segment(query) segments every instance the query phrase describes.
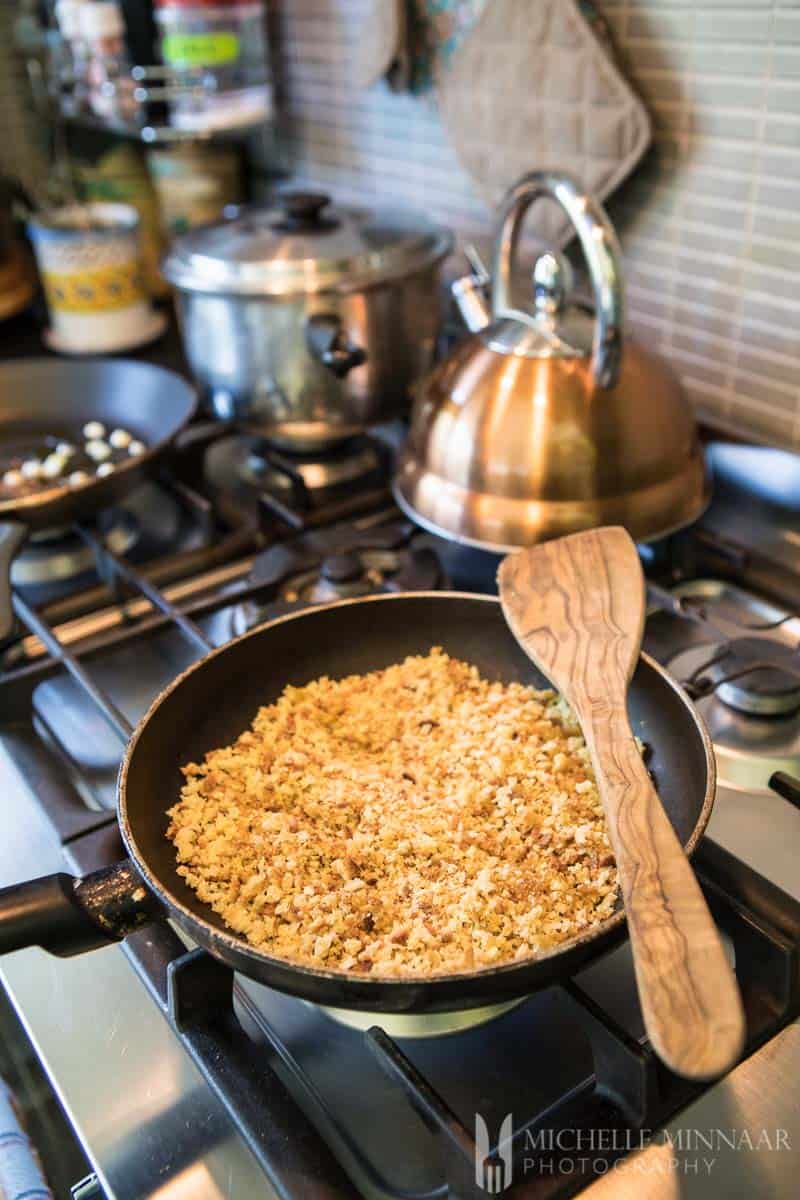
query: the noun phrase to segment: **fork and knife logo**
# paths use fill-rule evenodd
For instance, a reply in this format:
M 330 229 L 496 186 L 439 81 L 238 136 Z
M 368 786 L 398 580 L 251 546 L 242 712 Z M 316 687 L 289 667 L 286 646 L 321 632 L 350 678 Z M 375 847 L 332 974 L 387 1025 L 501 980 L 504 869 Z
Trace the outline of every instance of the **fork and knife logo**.
M 513 1133 L 513 1120 L 511 1112 L 506 1115 L 501 1125 L 496 1150 L 491 1153 L 488 1128 L 482 1116 L 476 1113 L 475 1122 L 475 1175 L 476 1185 L 490 1195 L 499 1195 L 511 1186 L 512 1178 L 512 1153 L 511 1144 Z

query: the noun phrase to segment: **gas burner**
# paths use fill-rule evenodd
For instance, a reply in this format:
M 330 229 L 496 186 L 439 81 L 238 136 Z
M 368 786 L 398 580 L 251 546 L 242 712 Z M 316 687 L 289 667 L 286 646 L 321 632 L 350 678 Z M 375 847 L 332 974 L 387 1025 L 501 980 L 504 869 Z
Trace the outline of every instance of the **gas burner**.
M 239 466 L 242 478 L 261 492 L 285 493 L 291 497 L 299 488 L 310 497 L 335 492 L 344 487 L 348 487 L 373 475 L 381 468 L 381 460 L 376 446 L 365 439 L 353 439 L 336 448 L 303 455 L 277 449 L 264 442 L 251 443 L 246 449 L 246 456 Z
M 332 527 L 296 538 L 293 542 L 274 545 L 257 558 L 251 574 L 251 581 L 263 589 L 264 600 L 251 599 L 232 610 L 232 634 L 238 635 L 271 618 L 287 605 L 321 603 L 387 591 L 427 591 L 446 587 L 447 579 L 436 553 L 424 543 L 413 525 L 396 521 L 369 528 L 359 528 L 351 524 Z
M 363 1032 L 377 1025 L 389 1036 L 398 1040 L 411 1039 L 431 1039 L 464 1032 L 485 1025 L 524 1003 L 529 997 L 523 996 L 512 1000 L 472 1009 L 445 1012 L 394 1014 L 383 1012 L 363 1011 L 318 1005 L 311 1005 L 340 1025 Z
M 94 565 L 94 552 L 72 528 L 61 528 L 42 531 L 32 535 L 11 564 L 11 581 L 17 587 L 34 587 L 73 581 L 91 570 Z M 107 511 L 97 523 L 105 544 L 114 553 L 125 556 L 135 545 L 139 535 L 138 525 L 132 513 L 119 509 Z
M 303 517 L 343 499 L 350 501 L 358 495 L 385 486 L 389 472 L 386 449 L 377 441 L 365 435 L 354 437 L 326 450 L 310 451 L 305 454 L 287 452 L 253 436 L 236 435 L 221 439 L 210 446 L 205 456 L 204 469 L 207 480 L 218 495 L 232 497 L 235 503 L 246 506 L 265 507 L 296 518 L 296 525 L 301 526 Z
M 755 716 L 784 716 L 797 711 L 800 706 L 800 661 L 792 648 L 778 641 L 763 637 L 743 637 L 733 641 L 723 648 L 719 658 L 711 665 L 707 673 L 710 680 L 715 683 L 719 699 L 738 711 Z
M 767 792 L 770 776 L 777 771 L 800 773 L 800 619 L 760 595 L 725 579 L 695 578 L 668 589 L 649 585 L 650 611 L 645 642 L 647 650 L 666 665 L 679 682 L 688 689 L 708 727 L 716 754 L 720 784 L 734 789 Z
M 13 562 L 11 568 L 11 582 L 35 603 L 45 603 L 71 590 L 77 582 L 90 577 L 96 566 L 94 552 L 74 529 L 64 527 L 33 533 Z M 154 484 L 148 483 L 129 495 L 123 503 L 98 514 L 94 524 L 109 550 L 116 554 L 134 559 L 163 551 L 174 543 L 178 535 L 181 517 L 179 505 L 173 496 Z
M 742 790 L 768 792 L 770 778 L 775 771 L 800 774 L 800 720 L 797 715 L 799 682 L 779 667 L 791 653 L 791 649 L 765 638 L 742 638 L 730 643 L 696 645 L 677 654 L 668 664 L 670 672 L 680 683 L 701 687 L 704 676 L 712 683 L 730 675 L 754 662 L 770 661 L 777 665 L 750 672 L 728 683 L 718 683 L 715 691 L 698 697 L 695 703 L 708 728 L 715 750 L 720 785 Z M 790 707 L 781 714 L 774 706 L 782 704 Z M 760 709 L 744 708 L 747 704 L 768 706 Z
M 354 551 L 335 553 L 327 556 L 314 568 L 288 580 L 281 588 L 280 598 L 288 602 L 323 603 L 339 599 L 365 595 L 381 590 L 387 578 L 397 573 L 401 566 L 400 556 L 393 552 L 372 551 L 366 550 L 360 553 Z

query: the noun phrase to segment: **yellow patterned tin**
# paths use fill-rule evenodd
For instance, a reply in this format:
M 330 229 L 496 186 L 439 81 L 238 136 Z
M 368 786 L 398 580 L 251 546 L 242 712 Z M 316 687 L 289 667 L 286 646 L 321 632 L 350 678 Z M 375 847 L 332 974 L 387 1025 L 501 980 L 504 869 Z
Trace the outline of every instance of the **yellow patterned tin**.
M 43 281 L 48 304 L 51 310 L 57 309 L 73 312 L 99 312 L 127 307 L 143 299 L 145 295 L 141 271 L 137 262 L 117 265 L 109 265 L 75 273 L 63 272 L 46 272 Z
M 97 203 L 67 207 L 30 218 L 29 227 L 50 313 L 54 340 L 64 349 L 79 353 L 123 349 L 140 342 L 144 331 L 152 326 L 152 314 L 144 283 L 139 245 L 137 211 L 129 205 Z

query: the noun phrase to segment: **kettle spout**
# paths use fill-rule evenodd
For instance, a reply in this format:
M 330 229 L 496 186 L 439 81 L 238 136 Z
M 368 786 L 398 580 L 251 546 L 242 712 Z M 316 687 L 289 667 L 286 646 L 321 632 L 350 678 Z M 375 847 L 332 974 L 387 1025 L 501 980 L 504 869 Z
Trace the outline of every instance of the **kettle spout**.
M 451 286 L 451 292 L 464 322 L 470 332 L 476 333 L 487 327 L 491 319 L 491 314 L 486 292 L 487 288 L 486 280 L 480 278 L 474 273 L 455 280 Z
M 471 243 L 464 245 L 464 252 L 471 269 L 471 273 L 455 281 L 451 286 L 451 292 L 464 322 L 470 332 L 477 333 L 488 326 L 492 318 L 492 310 L 489 300 L 489 288 L 491 280 L 478 249 Z

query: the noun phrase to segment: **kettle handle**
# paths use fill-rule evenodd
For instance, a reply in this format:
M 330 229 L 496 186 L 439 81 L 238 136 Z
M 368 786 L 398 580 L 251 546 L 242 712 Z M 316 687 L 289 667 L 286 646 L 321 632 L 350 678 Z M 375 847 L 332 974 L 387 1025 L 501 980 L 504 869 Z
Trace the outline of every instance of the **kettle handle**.
M 560 204 L 574 225 L 588 265 L 595 299 L 595 323 L 592 352 L 592 370 L 596 384 L 602 388 L 612 388 L 618 379 L 622 347 L 623 295 L 620 248 L 613 228 L 603 208 L 580 188 L 569 176 L 545 171 L 536 171 L 522 177 L 508 192 L 503 202 L 501 219 L 495 243 L 492 277 L 492 309 L 494 318 L 513 313 L 511 297 L 511 269 L 523 220 L 530 206 L 539 198 L 549 196 Z

